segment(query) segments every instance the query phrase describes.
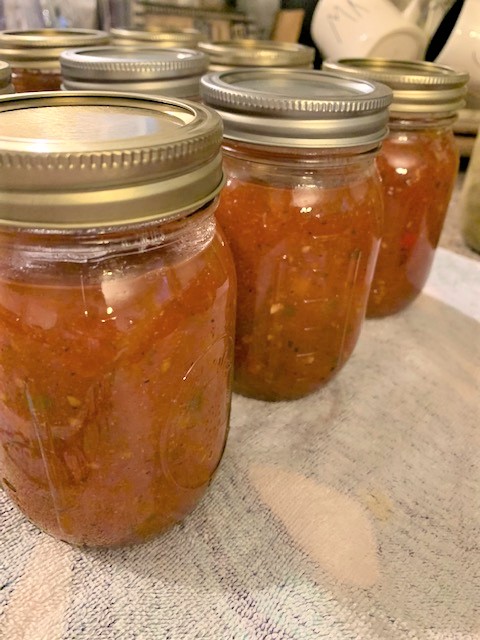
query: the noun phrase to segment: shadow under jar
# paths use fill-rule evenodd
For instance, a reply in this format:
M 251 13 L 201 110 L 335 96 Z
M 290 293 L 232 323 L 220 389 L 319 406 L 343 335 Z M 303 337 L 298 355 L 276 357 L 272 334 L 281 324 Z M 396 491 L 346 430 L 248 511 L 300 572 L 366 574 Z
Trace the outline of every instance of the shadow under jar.
M 7 494 L 37 526 L 59 539 L 79 545 L 114 546 L 143 542 L 181 519 L 200 501 L 220 461 L 226 440 L 230 408 L 235 308 L 235 272 L 231 255 L 217 231 L 214 215 L 215 198 L 222 184 L 220 147 L 221 123 L 215 113 L 202 106 L 122 95 L 66 92 L 40 97 L 33 93 L 16 100 L 0 99 L 0 159 L 15 150 L 17 162 L 8 164 L 0 178 L 0 480 Z M 29 166 L 29 183 L 24 182 L 25 167 Z
M 41 29 L 21 31 L 0 31 L 0 59 L 9 63 L 12 69 L 12 82 L 17 93 L 25 92 L 58 91 L 61 86 L 61 79 L 59 58 L 62 51 L 69 48 L 105 45 L 110 41 L 107 32 L 85 29 Z
M 208 74 L 201 79 L 202 100 L 218 110 L 224 122 L 224 166 L 228 181 L 221 194 L 217 216 L 232 249 L 238 275 L 238 302 L 234 376 L 234 390 L 248 396 L 271 401 L 299 398 L 315 391 L 337 373 L 352 353 L 361 329 L 380 240 L 382 209 L 381 190 L 373 159 L 386 132 L 387 108 L 391 98 L 391 91 L 383 85 L 357 80 L 353 81 L 315 71 L 251 69 Z
M 383 82 L 392 88 L 394 96 L 390 110 L 389 133 L 376 160 L 382 183 L 385 207 L 385 221 L 380 249 L 367 310 L 367 317 L 381 317 L 396 313 L 407 307 L 421 292 L 429 275 L 458 172 L 459 154 L 452 127 L 458 111 L 464 104 L 463 98 L 468 75 L 432 63 L 399 61 L 378 59 L 347 59 L 336 62 L 328 62 L 323 65 L 326 70 L 347 75 Z

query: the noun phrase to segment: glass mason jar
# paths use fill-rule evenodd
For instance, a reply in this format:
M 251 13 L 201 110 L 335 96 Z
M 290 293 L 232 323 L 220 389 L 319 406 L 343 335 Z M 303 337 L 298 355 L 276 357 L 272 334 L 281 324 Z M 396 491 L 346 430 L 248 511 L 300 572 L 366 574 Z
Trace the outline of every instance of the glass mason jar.
M 110 28 L 110 34 L 112 39 L 112 43 L 116 46 L 133 46 L 146 47 L 175 48 L 196 49 L 201 38 L 201 34 L 199 30 L 186 28 L 184 29 L 154 30 L 150 31 L 121 28 Z
M 62 79 L 62 88 L 69 90 L 112 90 L 124 92 L 144 93 L 150 95 L 160 95 L 199 100 L 199 84 L 201 76 L 205 73 L 208 67 L 208 59 L 202 52 L 185 49 L 163 49 L 144 46 L 130 47 L 106 46 L 65 50 L 60 56 Z
M 35 525 L 59 539 L 79 545 L 114 546 L 142 542 L 182 519 L 199 501 L 220 462 L 226 439 L 230 408 L 235 306 L 235 271 L 230 252 L 217 231 L 214 214 L 216 196 L 222 184 L 220 119 L 210 109 L 181 102 L 111 93 L 55 92 L 0 99 L 0 248 L 0 481 L 9 496 Z
M 324 63 L 324 69 L 354 77 L 361 77 L 383 82 L 392 88 L 394 97 L 390 110 L 389 133 L 377 158 L 377 164 L 383 187 L 385 207 L 385 225 L 367 311 L 369 317 L 387 316 L 406 308 L 421 292 L 429 274 L 458 172 L 459 154 L 452 127 L 458 111 L 462 106 L 468 75 L 431 63 L 373 59 L 350 59 Z
M 12 69 L 12 82 L 17 92 L 44 91 L 55 91 L 60 89 L 61 81 L 59 57 L 61 52 L 67 48 L 93 46 L 108 44 L 110 38 L 106 32 L 86 29 L 41 29 L 24 31 L 0 31 L 0 59 L 9 63 Z
M 259 40 L 246 38 L 227 41 L 199 42 L 198 49 L 207 55 L 210 61 L 209 71 L 220 71 L 238 68 L 261 67 L 274 68 L 278 67 L 287 68 L 312 68 L 316 51 L 311 47 L 296 43 L 279 42 L 267 40 Z
M 350 356 L 357 340 L 363 320 L 380 239 L 382 208 L 381 190 L 373 159 L 386 132 L 387 108 L 392 94 L 386 86 L 361 81 L 352 81 L 315 71 L 251 69 L 207 74 L 201 81 L 203 101 L 219 110 L 224 122 L 224 163 L 227 179 L 216 214 L 232 249 L 238 273 L 238 302 L 234 376 L 234 390 L 245 395 L 269 401 L 293 399 L 312 393 L 337 373 Z

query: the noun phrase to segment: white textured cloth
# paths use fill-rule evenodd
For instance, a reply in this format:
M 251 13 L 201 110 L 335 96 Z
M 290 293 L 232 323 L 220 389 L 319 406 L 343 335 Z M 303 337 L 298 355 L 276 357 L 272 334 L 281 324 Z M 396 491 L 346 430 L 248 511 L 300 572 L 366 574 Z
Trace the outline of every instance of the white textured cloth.
M 394 317 L 367 322 L 357 349 L 339 376 L 320 392 L 297 402 L 268 404 L 235 396 L 228 446 L 217 476 L 202 503 L 184 523 L 148 545 L 116 551 L 80 550 L 55 541 L 37 530 L 0 494 L 0 640 L 181 640 L 185 639 L 242 640 L 404 640 L 480 640 L 480 324 L 464 312 L 424 294 L 408 310 Z M 433 281 L 434 294 L 438 299 L 438 281 Z M 475 299 L 465 309 L 475 308 Z

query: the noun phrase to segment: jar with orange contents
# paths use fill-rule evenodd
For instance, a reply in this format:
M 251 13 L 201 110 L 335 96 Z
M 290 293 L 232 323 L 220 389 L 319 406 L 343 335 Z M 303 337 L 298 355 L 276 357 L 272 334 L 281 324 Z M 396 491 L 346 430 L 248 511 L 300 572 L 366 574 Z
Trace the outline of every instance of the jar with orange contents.
M 390 131 L 377 158 L 377 165 L 381 177 L 385 204 L 385 222 L 382 240 L 366 315 L 373 317 L 387 316 L 405 308 L 420 294 L 429 274 L 456 179 L 459 161 L 459 154 L 452 127 L 458 110 L 462 107 L 468 75 L 432 63 L 374 59 L 347 59 L 323 64 L 325 69 L 352 77 L 363 77 L 383 82 L 393 89 L 394 98 L 391 106 Z
M 52 91 L 59 90 L 61 86 L 61 79 L 59 58 L 62 51 L 68 48 L 109 44 L 109 36 L 106 32 L 86 29 L 43 29 L 39 30 L 11 31 L 0 31 L 0 59 L 9 63 L 12 69 L 12 82 L 17 92 L 44 91 Z
M 351 355 L 361 329 L 380 239 L 382 208 L 381 190 L 373 159 L 386 132 L 387 108 L 391 98 L 391 91 L 383 85 L 357 80 L 353 81 L 315 71 L 257 69 L 206 74 L 201 81 L 203 101 L 218 110 L 224 122 L 224 161 L 227 183 L 221 194 L 217 217 L 233 251 L 238 277 L 238 303 L 235 360 L 234 389 L 242 394 L 265 400 L 293 399 L 312 393 L 337 373 Z
M 16 161 L 3 164 L 0 181 L 0 482 L 11 498 L 35 524 L 53 536 L 77 545 L 114 546 L 142 542 L 183 518 L 202 497 L 221 459 L 226 439 L 230 407 L 235 307 L 235 272 L 231 255 L 215 226 L 215 197 L 222 185 L 220 118 L 208 108 L 190 103 L 112 93 L 66 92 L 24 95 L 19 99 L 0 98 L 0 159 L 14 155 Z M 29 182 L 23 179 L 28 166 Z

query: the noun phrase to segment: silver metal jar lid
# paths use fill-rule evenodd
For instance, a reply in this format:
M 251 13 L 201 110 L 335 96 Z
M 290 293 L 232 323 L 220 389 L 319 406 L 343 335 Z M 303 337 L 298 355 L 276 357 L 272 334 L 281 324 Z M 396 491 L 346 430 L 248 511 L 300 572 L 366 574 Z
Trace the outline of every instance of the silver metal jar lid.
M 214 66 L 249 67 L 307 67 L 312 65 L 316 51 L 311 47 L 300 44 L 250 39 L 237 39 L 232 41 L 200 42 L 198 46 L 199 50 L 207 54 L 210 60 L 210 64 Z
M 62 74 L 65 78 L 81 79 L 99 81 L 142 81 L 203 75 L 208 66 L 208 59 L 204 54 L 198 51 L 183 49 L 160 49 L 143 46 L 129 47 L 121 47 L 105 46 L 89 48 L 71 49 L 62 52 L 60 59 Z
M 107 47 L 69 49 L 61 54 L 60 61 L 63 80 L 63 88 L 69 90 L 111 90 L 186 98 L 198 99 L 200 76 L 207 71 L 208 61 L 206 55 L 198 51 L 182 49 L 167 49 L 144 47 Z
M 161 31 L 155 31 L 133 30 L 121 28 L 111 28 L 110 33 L 115 45 L 128 46 L 153 46 L 165 48 L 196 48 L 201 38 L 201 32 L 196 29 L 185 29 Z
M 384 138 L 387 132 L 388 108 L 392 98 L 392 91 L 383 84 L 311 70 L 266 69 L 252 68 L 248 69 L 206 74 L 201 80 L 201 95 L 204 102 L 216 109 L 223 119 L 226 138 L 272 146 L 285 146 L 305 148 L 324 148 L 347 147 L 368 144 L 376 144 Z
M 68 48 L 104 45 L 109 43 L 109 35 L 103 31 L 84 29 L 43 29 L 39 30 L 17 31 L 0 31 L 0 59 L 9 62 L 12 67 L 29 68 L 50 68 L 59 66 L 58 60 L 62 51 Z
M 393 91 L 393 101 L 390 107 L 391 113 L 415 115 L 454 113 L 463 107 L 469 74 L 456 71 L 450 68 L 429 62 L 392 60 L 377 58 L 349 58 L 336 61 L 323 61 L 323 70 L 355 78 L 359 77 L 370 80 L 381 82 L 389 86 Z
M 0 223 L 26 227 L 63 229 L 113 226 L 179 217 L 196 210 L 212 199 L 220 190 L 223 179 L 220 148 L 222 135 L 222 123 L 218 115 L 207 107 L 186 101 L 111 92 L 45 92 L 0 96 Z

